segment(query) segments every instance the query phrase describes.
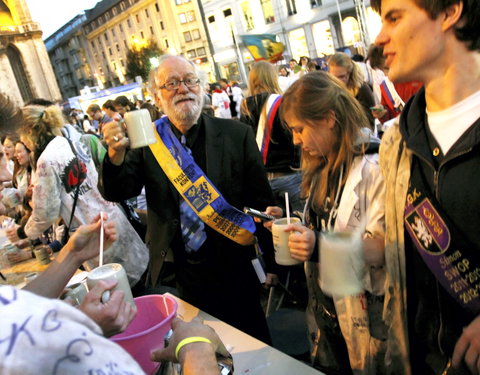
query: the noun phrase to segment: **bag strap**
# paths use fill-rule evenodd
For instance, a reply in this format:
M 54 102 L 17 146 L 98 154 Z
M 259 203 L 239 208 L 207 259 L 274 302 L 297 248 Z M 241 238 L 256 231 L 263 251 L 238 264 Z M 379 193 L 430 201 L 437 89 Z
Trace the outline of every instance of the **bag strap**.
M 77 181 L 76 189 L 71 213 L 68 225 L 64 230 L 68 233 L 70 229 L 73 219 L 78 199 L 79 194 L 79 190 L 81 183 L 80 178 L 78 178 Z M 80 165 L 78 157 L 75 149 L 70 139 L 66 138 L 77 161 L 78 170 L 80 173 Z

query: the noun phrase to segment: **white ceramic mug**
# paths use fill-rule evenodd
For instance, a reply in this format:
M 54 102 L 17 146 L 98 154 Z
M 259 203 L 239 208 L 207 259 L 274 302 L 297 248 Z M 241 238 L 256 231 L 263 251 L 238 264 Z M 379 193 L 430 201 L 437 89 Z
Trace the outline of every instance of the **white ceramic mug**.
M 84 283 L 80 282 L 80 283 L 73 284 L 68 287 L 68 291 L 64 295 L 63 299 L 69 298 L 73 301 L 75 305 L 80 305 L 88 292 L 86 287 Z
M 125 301 L 131 303 L 135 307 L 133 297 L 128 280 L 125 270 L 121 264 L 115 263 L 110 263 L 94 269 L 89 272 L 87 278 L 87 286 L 90 291 L 99 281 L 112 280 L 116 280 L 117 284 L 112 290 L 120 290 L 124 292 L 124 297 Z M 109 293 L 105 294 L 102 297 L 103 302 L 108 301 L 109 297 Z
M 149 111 L 146 109 L 139 109 L 141 110 L 136 110 L 125 113 L 124 120 L 126 124 L 128 136 L 130 143 L 130 148 L 138 148 L 153 144 L 156 142 L 154 131 L 154 127 Z
M 320 255 L 320 286 L 323 292 L 330 296 L 340 296 L 357 295 L 363 291 L 363 275 L 365 267 L 362 238 L 360 233 L 342 232 L 325 232 L 320 235 L 319 247 Z
M 288 240 L 291 232 L 285 232 L 285 228 L 287 227 L 287 218 L 282 218 L 274 221 L 272 225 L 272 233 L 273 241 L 275 252 L 275 261 L 280 265 L 293 265 L 298 264 L 303 262 L 291 257 L 290 250 L 288 244 Z M 290 218 L 291 224 L 301 223 L 299 218 Z

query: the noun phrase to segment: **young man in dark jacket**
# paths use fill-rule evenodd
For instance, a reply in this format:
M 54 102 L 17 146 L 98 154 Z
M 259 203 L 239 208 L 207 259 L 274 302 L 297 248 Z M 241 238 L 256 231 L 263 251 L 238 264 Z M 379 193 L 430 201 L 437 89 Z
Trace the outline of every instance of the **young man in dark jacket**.
M 381 163 L 386 183 L 386 262 L 388 274 L 384 314 L 389 328 L 388 346 L 386 363 L 390 373 L 441 374 L 478 374 L 480 370 L 480 243 L 480 194 L 478 172 L 480 156 L 480 4 L 477 0 L 373 0 L 372 5 L 382 15 L 383 27 L 375 42 L 383 47 L 392 82 L 422 81 L 425 85 L 405 107 L 399 125 L 392 127 L 384 136 L 381 151 Z

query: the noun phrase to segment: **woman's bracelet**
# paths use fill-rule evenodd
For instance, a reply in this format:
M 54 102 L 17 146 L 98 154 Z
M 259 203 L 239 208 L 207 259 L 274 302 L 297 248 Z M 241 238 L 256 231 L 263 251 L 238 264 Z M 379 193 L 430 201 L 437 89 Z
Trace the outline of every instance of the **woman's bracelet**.
M 204 337 L 196 336 L 192 336 L 194 337 L 189 337 L 182 340 L 177 344 L 175 351 L 175 357 L 178 362 L 178 355 L 180 350 L 186 345 L 191 343 L 202 342 L 203 342 L 211 344 L 213 343 L 208 339 Z

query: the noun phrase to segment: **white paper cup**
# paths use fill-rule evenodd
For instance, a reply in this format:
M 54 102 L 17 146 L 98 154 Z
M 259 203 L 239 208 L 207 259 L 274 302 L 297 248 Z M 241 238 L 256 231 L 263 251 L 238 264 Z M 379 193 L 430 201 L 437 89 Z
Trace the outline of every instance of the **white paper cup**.
M 124 269 L 121 264 L 115 263 L 110 263 L 96 268 L 89 272 L 87 279 L 87 284 L 89 291 L 100 281 L 113 280 L 117 280 L 117 285 L 113 289 L 113 291 L 120 290 L 124 292 L 125 297 L 125 301 L 131 303 L 135 308 L 135 305 L 130 287 L 126 273 Z
M 320 266 L 320 286 L 323 292 L 330 296 L 340 296 L 357 295 L 363 291 L 363 273 L 365 268 L 362 239 L 359 233 L 341 232 L 328 232 L 320 234 Z
M 128 136 L 130 143 L 130 148 L 138 148 L 153 144 L 156 142 L 154 131 L 154 127 L 149 111 L 146 109 L 139 109 L 141 110 L 136 110 L 125 113 L 124 120 L 126 124 Z
M 286 232 L 284 231 L 287 226 L 287 218 L 282 218 L 274 221 L 272 225 L 272 233 L 273 241 L 275 252 L 275 260 L 277 264 L 282 265 L 293 265 L 298 264 L 303 262 L 292 258 L 290 254 L 290 250 L 288 246 L 288 240 L 291 232 Z M 291 224 L 300 223 L 300 218 L 290 218 Z

